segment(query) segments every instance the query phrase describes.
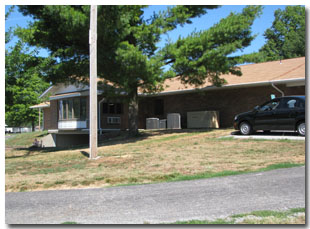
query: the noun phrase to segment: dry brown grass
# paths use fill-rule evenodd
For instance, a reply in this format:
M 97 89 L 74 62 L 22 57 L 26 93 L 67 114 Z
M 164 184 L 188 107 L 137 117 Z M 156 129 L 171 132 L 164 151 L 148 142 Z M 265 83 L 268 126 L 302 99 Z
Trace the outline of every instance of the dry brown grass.
M 231 139 L 223 139 L 218 137 L 230 135 L 231 129 L 225 130 L 214 130 L 194 132 L 190 131 L 168 131 L 146 132 L 147 137 L 133 140 L 121 140 L 108 142 L 99 147 L 98 152 L 100 158 L 96 160 L 90 160 L 84 155 L 89 152 L 88 148 L 52 151 L 47 150 L 11 149 L 6 149 L 6 191 L 17 191 L 51 189 L 57 189 L 91 187 L 99 187 L 122 184 L 155 182 L 169 180 L 170 177 L 199 174 L 208 172 L 213 173 L 225 171 L 253 171 L 273 164 L 286 163 L 293 163 L 300 164 L 305 163 L 305 141 L 263 141 Z

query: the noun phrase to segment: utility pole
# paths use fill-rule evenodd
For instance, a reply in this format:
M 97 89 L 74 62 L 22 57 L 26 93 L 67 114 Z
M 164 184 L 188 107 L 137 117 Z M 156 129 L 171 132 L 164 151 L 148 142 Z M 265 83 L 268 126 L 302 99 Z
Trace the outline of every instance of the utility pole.
M 92 5 L 90 13 L 90 29 L 89 33 L 90 55 L 90 98 L 89 102 L 90 106 L 89 129 L 89 138 L 90 150 L 89 159 L 97 159 L 97 121 L 97 66 L 97 6 Z

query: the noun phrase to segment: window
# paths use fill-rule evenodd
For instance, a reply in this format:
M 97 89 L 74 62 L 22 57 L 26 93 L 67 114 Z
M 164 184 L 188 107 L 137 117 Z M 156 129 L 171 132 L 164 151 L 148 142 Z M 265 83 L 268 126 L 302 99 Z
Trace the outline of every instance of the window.
M 80 98 L 74 98 L 73 101 L 73 105 L 74 117 L 76 118 L 80 118 L 80 114 L 81 116 L 80 112 L 81 108 L 80 110 L 81 103 L 80 102 Z
M 67 110 L 68 102 L 67 100 L 63 100 L 63 112 L 61 120 L 62 119 L 67 119 L 67 114 L 68 108 Z
M 285 103 L 285 108 L 287 108 L 292 109 L 296 107 L 296 102 L 298 102 L 294 99 L 292 99 L 288 101 Z
M 305 101 L 301 100 L 299 100 L 299 104 L 298 107 L 301 108 L 305 108 Z
M 60 100 L 59 103 L 59 119 L 61 120 L 65 120 L 80 119 L 85 120 L 86 118 L 86 98 L 71 98 L 73 99 L 68 99 Z
M 108 102 L 110 103 L 103 103 L 102 106 L 102 113 L 105 114 L 122 114 L 122 103 L 114 103 Z
M 283 99 L 282 106 L 283 109 L 289 109 L 304 108 L 305 106 L 305 105 L 304 101 L 299 99 L 293 98 L 285 98 L 287 99 Z
M 86 98 L 81 98 L 80 103 L 80 109 L 81 107 L 80 114 L 80 119 L 85 120 L 86 118 L 86 105 L 87 107 L 86 102 Z
M 260 111 L 269 111 L 273 110 L 277 108 L 279 104 L 279 101 L 277 100 L 273 100 L 267 103 L 262 106 L 261 105 Z
M 163 115 L 164 113 L 164 103 L 163 99 L 156 99 L 154 103 L 154 114 L 157 115 Z

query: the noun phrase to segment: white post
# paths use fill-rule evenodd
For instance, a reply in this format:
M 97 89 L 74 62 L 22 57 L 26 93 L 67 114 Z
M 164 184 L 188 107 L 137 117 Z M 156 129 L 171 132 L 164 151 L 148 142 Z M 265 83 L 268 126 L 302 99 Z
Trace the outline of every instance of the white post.
M 90 115 L 89 119 L 90 123 L 89 130 L 89 137 L 90 151 L 89 158 L 92 159 L 96 159 L 97 157 L 97 6 L 91 6 L 90 19 L 90 30 L 89 34 L 90 52 Z
M 39 108 L 39 131 L 41 131 L 41 108 Z

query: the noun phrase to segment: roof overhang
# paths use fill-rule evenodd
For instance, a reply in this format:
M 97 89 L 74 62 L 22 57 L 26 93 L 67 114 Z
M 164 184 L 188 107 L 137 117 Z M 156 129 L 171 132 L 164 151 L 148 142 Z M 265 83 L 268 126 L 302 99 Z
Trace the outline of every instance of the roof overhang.
M 50 107 L 50 103 L 49 102 L 45 102 L 43 103 L 31 106 L 29 107 L 33 109 L 42 108 Z
M 296 79 L 278 80 L 267 81 L 248 83 L 238 84 L 224 85 L 220 87 L 213 86 L 209 86 L 202 88 L 188 89 L 171 91 L 155 93 L 151 94 L 141 93 L 139 93 L 139 96 L 146 97 L 162 96 L 169 95 L 182 94 L 187 93 L 191 93 L 199 91 L 223 90 L 228 89 L 233 89 L 249 87 L 266 86 L 273 84 L 284 84 L 288 87 L 300 86 L 304 86 L 305 84 L 305 78 L 294 78 Z
M 72 93 L 68 93 L 62 94 L 51 96 L 48 98 L 51 100 L 55 100 L 67 98 L 78 97 L 82 96 L 82 92 L 74 92 Z
M 50 96 L 49 99 L 52 100 L 56 100 L 68 98 L 84 96 L 88 96 L 89 94 L 89 90 L 83 90 L 85 91 L 73 92 L 68 93 L 53 95 L 55 96 Z M 99 95 L 103 93 L 102 90 L 97 90 L 97 95 Z

